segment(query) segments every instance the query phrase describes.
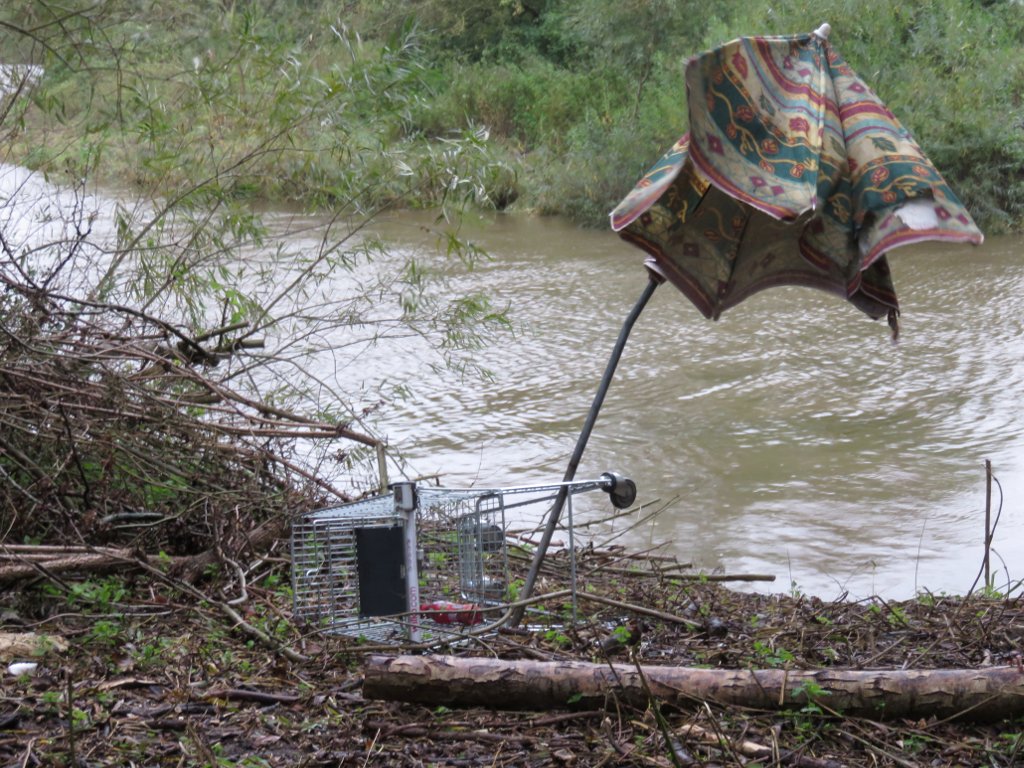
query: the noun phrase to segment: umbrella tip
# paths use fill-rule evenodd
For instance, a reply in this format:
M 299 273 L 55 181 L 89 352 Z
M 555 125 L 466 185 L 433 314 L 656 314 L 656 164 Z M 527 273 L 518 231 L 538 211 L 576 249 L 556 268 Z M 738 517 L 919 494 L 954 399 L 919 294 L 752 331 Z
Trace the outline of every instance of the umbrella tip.
M 823 23 L 819 28 L 812 33 L 823 41 L 827 39 L 831 31 L 831 27 L 829 23 Z

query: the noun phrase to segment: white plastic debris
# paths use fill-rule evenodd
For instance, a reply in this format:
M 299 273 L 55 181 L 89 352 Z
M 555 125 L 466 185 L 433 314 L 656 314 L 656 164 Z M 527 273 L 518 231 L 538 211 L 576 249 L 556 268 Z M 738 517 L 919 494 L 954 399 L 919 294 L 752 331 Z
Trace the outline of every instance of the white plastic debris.
M 9 675 L 18 677 L 24 675 L 34 675 L 38 667 L 38 664 L 33 662 L 13 662 L 8 665 L 7 672 Z

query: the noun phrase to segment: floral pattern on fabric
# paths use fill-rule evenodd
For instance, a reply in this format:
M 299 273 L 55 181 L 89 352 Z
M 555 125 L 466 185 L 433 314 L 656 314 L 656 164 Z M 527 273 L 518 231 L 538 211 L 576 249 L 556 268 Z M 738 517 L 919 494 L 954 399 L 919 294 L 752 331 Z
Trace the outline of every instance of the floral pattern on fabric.
M 907 131 L 825 39 L 813 35 L 740 38 L 688 61 L 686 75 L 690 130 L 666 152 L 611 214 L 612 229 L 652 255 L 652 268 L 683 291 L 709 319 L 754 293 L 775 285 L 792 284 L 813 286 L 841 295 L 872 317 L 894 316 L 899 306 L 885 254 L 897 246 L 927 240 L 979 243 L 984 238 L 961 203 Z

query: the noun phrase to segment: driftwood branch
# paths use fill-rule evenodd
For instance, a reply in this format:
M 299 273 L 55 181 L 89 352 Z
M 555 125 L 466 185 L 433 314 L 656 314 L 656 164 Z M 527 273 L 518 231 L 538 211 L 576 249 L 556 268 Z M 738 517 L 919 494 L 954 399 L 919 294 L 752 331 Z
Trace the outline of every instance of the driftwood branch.
M 832 712 L 876 718 L 931 717 L 988 720 L 1024 715 L 1024 671 L 1015 666 L 978 669 L 904 670 L 856 670 L 834 669 L 804 670 L 738 670 L 596 664 L 581 662 L 506 661 L 492 658 L 463 658 L 443 656 L 370 656 L 364 669 L 364 697 L 446 705 L 499 707 L 504 709 L 545 710 L 556 708 L 591 708 L 605 706 L 613 697 L 643 707 L 650 701 L 642 680 L 644 677 L 655 699 L 684 709 L 703 702 L 760 709 L 799 709 L 814 700 Z
M 87 552 L 82 548 L 70 548 L 62 552 L 59 548 L 54 548 L 50 551 L 33 553 L 21 552 L 6 556 L 0 553 L 0 586 L 7 586 L 26 580 L 41 577 L 51 578 L 58 575 L 73 572 L 79 573 L 102 574 L 134 567 L 136 555 L 128 550 L 120 549 L 95 549 Z

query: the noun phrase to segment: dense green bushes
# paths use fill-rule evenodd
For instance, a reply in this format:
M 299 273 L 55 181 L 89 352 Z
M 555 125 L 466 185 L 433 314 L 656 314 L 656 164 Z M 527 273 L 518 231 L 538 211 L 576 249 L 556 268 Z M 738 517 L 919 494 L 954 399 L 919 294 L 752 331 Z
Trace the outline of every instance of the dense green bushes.
M 603 226 L 606 212 L 628 191 L 637 175 L 686 129 L 682 72 L 686 57 L 733 37 L 748 34 L 787 34 L 813 29 L 825 20 L 833 24 L 833 44 L 900 117 L 989 231 L 1024 227 L 1024 59 L 1019 52 L 1024 40 L 1024 10 L 1016 0 L 915 0 L 884 0 L 869 4 L 839 0 L 777 4 L 725 0 L 714 5 L 656 0 L 496 3 L 485 24 L 471 2 L 420 1 L 398 4 L 362 3 L 362 18 L 386 30 L 406 15 L 419 21 L 425 51 L 434 55 L 430 66 L 446 74 L 430 97 L 429 131 L 473 116 L 523 153 L 523 205 Z
M 87 130 L 102 131 L 119 119 L 125 131 L 120 144 L 106 144 L 104 166 L 142 182 L 170 172 L 162 162 L 171 152 L 215 173 L 237 152 L 260 148 L 257 138 L 271 126 L 318 152 L 300 157 L 264 147 L 260 173 L 238 181 L 237 193 L 323 202 L 369 194 L 345 185 L 352 164 L 361 164 L 378 175 L 371 194 L 434 204 L 446 191 L 428 179 L 438 140 L 488 130 L 491 140 L 475 148 L 472 161 L 487 164 L 481 203 L 563 213 L 597 226 L 646 166 L 686 129 L 682 71 L 687 56 L 740 34 L 789 34 L 831 22 L 834 45 L 900 117 L 989 231 L 1024 227 L 1024 10 L 1018 0 L 882 0 L 869 4 L 840 0 L 798 0 L 787 4 L 726 0 L 714 5 L 668 0 L 366 0 L 339 5 L 318 0 L 180 3 L 107 0 L 102 21 L 91 32 L 77 15 L 61 31 L 82 38 L 66 51 L 50 41 L 32 47 L 23 36 L 0 36 L 0 56 L 41 57 L 50 73 L 38 105 L 70 125 L 81 110 L 94 105 Z M 104 44 L 132 63 L 138 76 L 127 81 L 84 74 L 80 62 L 103 60 Z M 43 5 L 24 0 L 1 12 L 7 20 L 28 19 L 49 34 Z M 84 138 L 67 132 L 47 137 L 65 156 L 94 159 Z M 22 135 L 16 157 L 39 165 L 39 122 Z M 385 72 L 390 86 L 373 91 L 361 85 Z M 169 127 L 160 148 L 153 143 L 156 128 Z

